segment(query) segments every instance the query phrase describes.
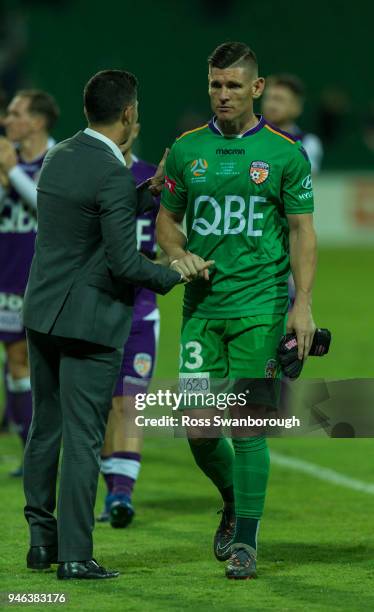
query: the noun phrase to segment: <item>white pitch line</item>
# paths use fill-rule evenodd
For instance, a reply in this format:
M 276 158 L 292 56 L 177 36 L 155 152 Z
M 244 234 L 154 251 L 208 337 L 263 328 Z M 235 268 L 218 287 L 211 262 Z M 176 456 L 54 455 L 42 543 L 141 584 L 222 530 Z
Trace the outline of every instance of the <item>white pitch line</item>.
M 374 484 L 365 482 L 345 475 L 337 472 L 329 468 L 323 467 L 314 463 L 281 454 L 275 451 L 271 451 L 271 460 L 273 464 L 306 474 L 323 481 L 354 490 L 373 495 L 374 493 Z

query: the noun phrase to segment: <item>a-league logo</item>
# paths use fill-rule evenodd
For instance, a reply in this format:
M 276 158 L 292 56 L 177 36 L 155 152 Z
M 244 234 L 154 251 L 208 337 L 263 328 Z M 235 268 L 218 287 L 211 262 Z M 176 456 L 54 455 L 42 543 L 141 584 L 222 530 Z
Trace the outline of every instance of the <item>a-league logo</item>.
M 261 184 L 266 181 L 269 175 L 270 167 L 268 163 L 263 161 L 253 161 L 250 167 L 249 172 L 251 180 L 256 184 Z
M 208 167 L 208 162 L 204 159 L 200 158 L 195 160 L 191 163 L 191 171 L 195 177 L 199 177 L 204 175 Z

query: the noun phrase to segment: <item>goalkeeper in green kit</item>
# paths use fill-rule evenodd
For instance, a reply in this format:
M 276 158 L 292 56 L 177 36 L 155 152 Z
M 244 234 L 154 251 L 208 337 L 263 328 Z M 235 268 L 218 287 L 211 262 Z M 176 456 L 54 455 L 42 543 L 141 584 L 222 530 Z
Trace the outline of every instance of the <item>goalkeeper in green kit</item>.
M 228 379 L 275 380 L 280 377 L 277 348 L 286 329 L 297 334 L 299 360 L 307 357 L 315 329 L 311 309 L 311 295 L 316 263 L 316 240 L 313 225 L 313 196 L 310 164 L 301 143 L 270 125 L 253 111 L 253 100 L 260 97 L 265 85 L 263 78 L 259 78 L 256 56 L 246 44 L 230 41 L 217 47 L 209 58 L 209 94 L 214 115 L 209 123 L 185 133 L 174 144 L 166 161 L 166 174 L 157 226 L 159 244 L 174 265 L 190 281 L 185 288 L 181 349 L 180 376 L 198 380 L 206 389 L 213 380 Z M 232 430 L 232 446 L 226 438 L 189 435 L 189 443 L 197 465 L 216 486 L 223 499 L 222 517 L 214 539 L 214 551 L 218 560 L 227 560 L 226 577 L 239 579 L 256 577 L 257 529 L 263 512 L 269 469 L 269 454 L 263 430 Z M 273 408 L 274 395 L 267 392 L 268 387 L 258 384 L 249 396 L 247 409 L 257 416 Z M 295 303 L 287 318 L 288 300 L 287 281 L 291 269 L 296 287 Z M 242 407 L 233 407 L 230 413 L 235 416 L 246 414 Z M 179 227 L 184 216 L 186 220 L 187 238 Z M 212 261 L 209 271 L 202 267 Z

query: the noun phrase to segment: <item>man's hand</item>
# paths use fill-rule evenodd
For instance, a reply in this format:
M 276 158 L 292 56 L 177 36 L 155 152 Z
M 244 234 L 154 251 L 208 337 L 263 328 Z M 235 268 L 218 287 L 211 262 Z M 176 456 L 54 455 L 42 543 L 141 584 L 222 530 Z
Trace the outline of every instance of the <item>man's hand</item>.
M 206 261 L 201 257 L 190 252 L 188 252 L 183 255 L 172 260 L 170 264 L 171 268 L 181 273 L 186 281 L 190 281 L 199 277 L 204 278 L 207 282 L 209 279 L 209 272 L 208 268 L 215 263 L 214 260 L 210 260 Z
M 287 333 L 295 332 L 297 337 L 298 349 L 298 358 L 301 360 L 306 359 L 309 353 L 316 327 L 309 304 L 301 304 L 296 300 L 294 305 L 288 316 L 286 329 Z
M 164 178 L 165 174 L 164 170 L 167 157 L 170 149 L 166 148 L 163 156 L 157 168 L 155 175 L 150 179 L 150 183 L 149 190 L 151 191 L 152 195 L 156 197 L 160 195 L 164 182 Z
M 17 158 L 15 150 L 13 144 L 9 140 L 4 137 L 0 137 L 0 169 L 7 175 L 11 169 L 17 165 Z

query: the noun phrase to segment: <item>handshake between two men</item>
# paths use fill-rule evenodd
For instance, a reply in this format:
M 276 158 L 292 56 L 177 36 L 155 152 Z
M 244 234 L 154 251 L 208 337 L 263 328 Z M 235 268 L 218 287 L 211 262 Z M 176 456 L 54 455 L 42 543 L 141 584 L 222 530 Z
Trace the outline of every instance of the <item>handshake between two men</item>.
M 185 283 L 192 281 L 198 278 L 202 278 L 207 281 L 209 281 L 209 269 L 215 262 L 212 260 L 205 261 L 204 259 L 197 255 L 188 251 L 183 253 L 178 257 L 176 257 L 170 261 L 170 267 L 181 274 Z

